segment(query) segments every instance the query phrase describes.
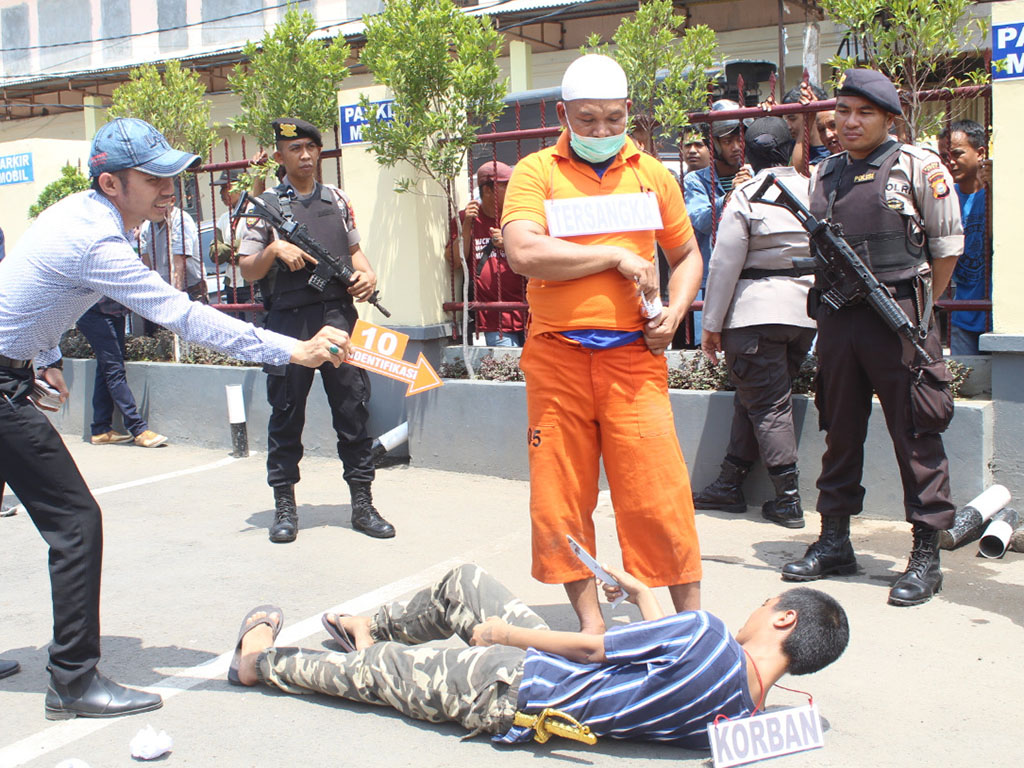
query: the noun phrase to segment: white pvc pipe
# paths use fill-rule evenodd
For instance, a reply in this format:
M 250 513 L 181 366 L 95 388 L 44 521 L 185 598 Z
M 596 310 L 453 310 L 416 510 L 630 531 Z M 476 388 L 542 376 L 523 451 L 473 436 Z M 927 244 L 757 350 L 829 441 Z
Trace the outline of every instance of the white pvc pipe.
M 244 399 L 242 385 L 225 385 L 229 421 L 233 447 L 232 455 L 239 458 L 249 456 L 249 451 Z
M 408 441 L 408 422 L 406 421 L 385 433 L 378 438 L 381 445 L 387 451 L 391 451 L 396 447 Z
M 227 401 L 229 423 L 233 424 L 246 423 L 244 398 L 242 386 L 238 385 L 225 385 Z
M 979 543 L 979 554 L 990 559 L 998 559 L 1004 555 L 1008 546 L 1010 538 L 1019 522 L 1018 514 L 1014 509 L 1007 507 L 1000 511 L 993 517 Z
M 1011 498 L 1010 492 L 1005 486 L 996 484 L 989 487 L 956 513 L 953 527 L 948 530 L 940 532 L 940 546 L 944 549 L 951 549 L 978 537 L 985 523 L 1010 502 Z

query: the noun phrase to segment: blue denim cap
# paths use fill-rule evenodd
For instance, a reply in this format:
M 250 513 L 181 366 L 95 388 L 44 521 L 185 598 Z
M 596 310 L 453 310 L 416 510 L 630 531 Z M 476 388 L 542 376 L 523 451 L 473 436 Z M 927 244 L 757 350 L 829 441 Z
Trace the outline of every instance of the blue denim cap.
M 157 177 L 173 177 L 202 160 L 199 156 L 171 148 L 165 138 L 154 126 L 142 120 L 133 118 L 118 118 L 102 126 L 97 132 L 92 142 L 89 164 L 91 178 L 98 177 L 101 173 L 133 168 Z

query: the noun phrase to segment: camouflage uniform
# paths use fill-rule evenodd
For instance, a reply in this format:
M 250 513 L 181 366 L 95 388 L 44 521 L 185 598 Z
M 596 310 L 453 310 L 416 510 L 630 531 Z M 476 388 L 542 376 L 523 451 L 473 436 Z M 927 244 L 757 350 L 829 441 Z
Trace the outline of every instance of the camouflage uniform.
M 476 625 L 496 615 L 510 624 L 528 629 L 549 629 L 542 619 L 494 578 L 476 565 L 464 565 L 452 570 L 433 586 L 422 590 L 405 603 L 393 603 L 380 607 L 370 623 L 375 645 L 352 653 L 317 652 L 294 648 L 269 648 L 258 657 L 259 678 L 269 685 L 296 694 L 319 693 L 391 707 L 409 717 L 432 722 L 456 721 L 473 732 L 504 733 L 512 726 L 526 651 L 506 646 L 455 648 L 420 645 L 456 635 L 468 644 Z

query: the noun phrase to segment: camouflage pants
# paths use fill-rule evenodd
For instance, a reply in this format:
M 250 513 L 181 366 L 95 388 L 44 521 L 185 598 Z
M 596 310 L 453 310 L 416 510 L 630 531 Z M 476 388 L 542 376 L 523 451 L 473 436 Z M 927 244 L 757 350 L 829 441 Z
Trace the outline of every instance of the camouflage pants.
M 542 619 L 494 578 L 477 566 L 464 565 L 452 570 L 436 584 L 417 593 L 407 602 L 382 605 L 371 620 L 371 634 L 377 642 L 369 648 L 351 653 L 316 652 L 295 648 L 270 648 L 259 657 L 259 675 L 264 682 L 289 693 L 321 693 L 357 701 L 391 707 L 412 718 L 434 722 L 456 721 L 469 730 L 502 733 L 512 726 L 525 651 L 507 646 L 453 648 L 421 645 L 428 642 L 457 636 L 468 644 L 475 626 L 490 616 L 499 616 L 512 625 L 534 629 L 548 629 Z

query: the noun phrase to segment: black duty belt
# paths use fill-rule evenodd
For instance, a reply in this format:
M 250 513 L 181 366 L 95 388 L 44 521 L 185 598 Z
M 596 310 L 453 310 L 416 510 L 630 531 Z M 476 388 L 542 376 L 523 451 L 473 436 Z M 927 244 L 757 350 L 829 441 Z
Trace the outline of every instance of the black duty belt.
M 742 270 L 739 276 L 742 279 L 749 279 L 754 280 L 772 277 L 798 277 L 805 276 L 807 273 L 796 268 L 780 269 L 770 269 L 748 268 Z
M 0 367 L 5 367 L 15 369 L 19 369 L 31 367 L 33 361 L 29 360 L 19 360 L 0 355 Z

